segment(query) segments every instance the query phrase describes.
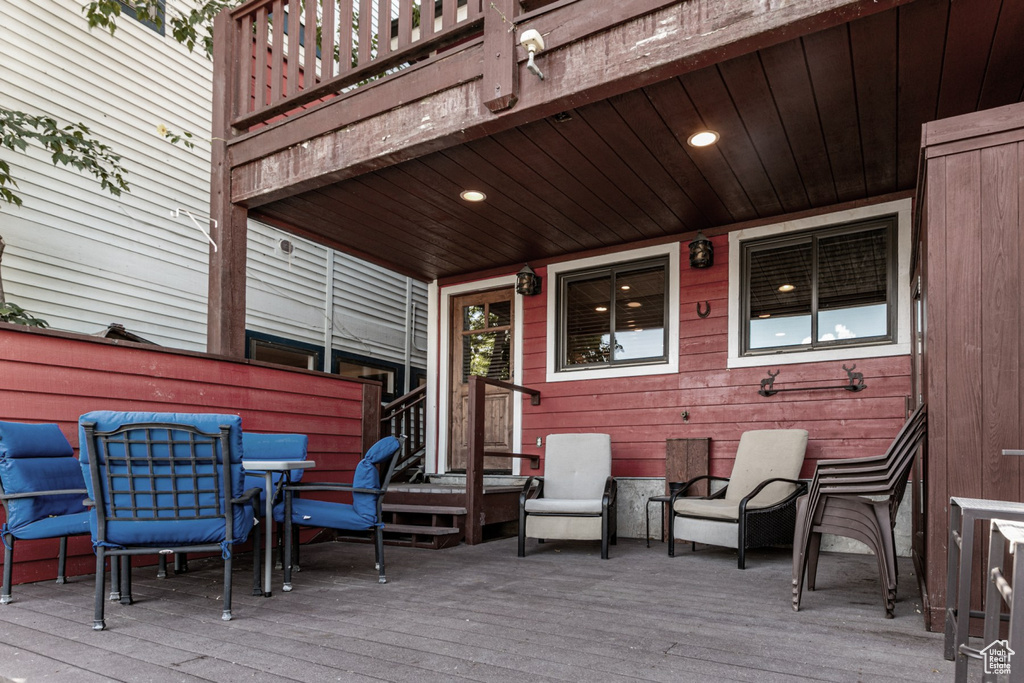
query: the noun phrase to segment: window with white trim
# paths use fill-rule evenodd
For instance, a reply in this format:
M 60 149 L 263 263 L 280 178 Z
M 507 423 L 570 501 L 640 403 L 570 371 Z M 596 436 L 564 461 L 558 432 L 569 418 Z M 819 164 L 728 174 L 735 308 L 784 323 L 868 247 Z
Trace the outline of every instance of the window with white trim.
M 897 305 L 897 216 L 889 215 L 857 222 L 741 242 L 741 356 L 751 356 L 892 343 L 896 340 Z
M 564 273 L 558 276 L 558 315 L 557 372 L 570 372 L 574 370 L 667 362 L 668 348 L 668 258 L 662 257 Z

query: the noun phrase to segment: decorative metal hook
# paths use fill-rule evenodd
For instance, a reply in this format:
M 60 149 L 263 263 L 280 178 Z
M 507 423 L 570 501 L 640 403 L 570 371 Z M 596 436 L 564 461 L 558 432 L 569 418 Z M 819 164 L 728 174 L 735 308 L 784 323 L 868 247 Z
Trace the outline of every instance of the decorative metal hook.
M 697 312 L 698 317 L 702 318 L 706 318 L 710 315 L 711 311 L 710 301 L 704 301 L 705 307 L 703 311 L 702 311 L 700 302 L 697 302 L 696 306 Z

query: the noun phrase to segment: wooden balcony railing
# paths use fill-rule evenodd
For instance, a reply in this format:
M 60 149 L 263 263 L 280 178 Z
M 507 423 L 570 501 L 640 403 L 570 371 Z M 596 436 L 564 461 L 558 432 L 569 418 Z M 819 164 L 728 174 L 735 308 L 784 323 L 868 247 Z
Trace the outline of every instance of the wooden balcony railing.
M 393 481 L 407 481 L 414 471 L 422 472 L 426 447 L 426 385 L 423 385 L 396 399 L 382 408 L 381 425 L 381 436 L 391 435 L 404 436 L 403 448 L 393 474 Z
M 319 100 L 333 98 L 347 88 L 388 75 L 483 31 L 482 3 L 489 0 L 421 0 L 390 0 L 253 0 L 231 11 L 231 64 L 239 70 L 232 95 L 231 125 L 241 131 Z M 422 8 L 433 15 L 433 20 L 424 20 Z
M 518 454 L 502 452 L 485 451 L 485 389 L 487 385 L 503 388 L 515 392 L 524 393 L 530 396 L 532 405 L 539 405 L 541 396 L 538 390 L 484 377 L 471 375 L 468 381 L 468 402 L 467 437 L 468 449 L 466 471 L 466 506 L 467 510 L 465 542 L 467 546 L 482 543 L 484 519 L 483 500 L 483 459 L 485 455 L 490 456 L 527 459 L 531 460 L 531 467 L 535 469 L 539 467 L 539 456 L 532 454 Z

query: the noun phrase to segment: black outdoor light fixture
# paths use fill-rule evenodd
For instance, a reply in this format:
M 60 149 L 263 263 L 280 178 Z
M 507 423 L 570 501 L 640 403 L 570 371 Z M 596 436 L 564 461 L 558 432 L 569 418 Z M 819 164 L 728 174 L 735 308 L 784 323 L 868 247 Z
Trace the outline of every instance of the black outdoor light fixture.
M 528 296 L 539 294 L 541 290 L 541 277 L 537 276 L 530 266 L 527 264 L 517 273 L 516 280 L 516 292 L 521 295 Z
M 703 235 L 702 231 L 699 230 L 695 238 L 689 245 L 689 254 L 690 266 L 693 268 L 707 268 L 713 266 L 713 247 L 712 242 Z

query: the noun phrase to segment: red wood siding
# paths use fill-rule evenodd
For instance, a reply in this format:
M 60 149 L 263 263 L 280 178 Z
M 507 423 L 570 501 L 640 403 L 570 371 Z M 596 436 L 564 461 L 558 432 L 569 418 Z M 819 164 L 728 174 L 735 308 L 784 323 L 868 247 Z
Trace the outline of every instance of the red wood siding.
M 77 417 L 86 412 L 99 409 L 175 412 L 214 412 L 240 415 L 246 431 L 306 433 L 309 437 L 309 457 L 317 462 L 317 479 L 348 481 L 361 452 L 363 383 L 316 373 L 275 368 L 270 366 L 131 344 L 124 344 L 63 333 L 32 331 L 17 326 L 0 324 L 0 421 L 57 422 L 74 447 L 78 447 Z M 55 577 L 57 540 L 18 543 L 14 568 L 14 582 L 32 581 Z M 68 572 L 71 576 L 94 571 L 94 558 L 88 538 L 70 539 Z
M 846 383 L 842 360 L 778 366 L 767 359 L 763 367 L 727 370 L 728 338 L 728 238 L 724 235 L 714 237 L 715 265 L 707 270 L 690 269 L 684 243 L 680 282 L 680 370 L 678 374 L 612 379 L 546 383 L 546 296 L 524 297 L 523 384 L 542 390 L 542 405 L 534 407 L 524 400 L 523 451 L 542 453 L 535 440 L 550 433 L 571 431 L 611 433 L 613 446 L 613 473 L 617 476 L 665 476 L 666 438 L 711 437 L 710 470 L 712 475 L 729 476 L 741 433 L 748 430 L 771 428 L 804 428 L 810 437 L 803 476 L 811 476 L 816 460 L 882 454 L 905 420 L 906 397 L 910 394 L 910 361 L 907 355 L 853 361 L 864 375 L 867 389 L 857 394 L 840 390 L 784 393 L 767 398 L 756 393 L 768 369 L 781 369 L 777 387 L 810 386 Z M 711 302 L 711 314 L 703 320 L 697 316 L 697 303 Z M 546 287 L 553 285 L 544 269 L 538 269 Z M 689 422 L 683 423 L 681 412 L 689 411 Z

